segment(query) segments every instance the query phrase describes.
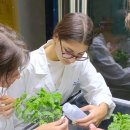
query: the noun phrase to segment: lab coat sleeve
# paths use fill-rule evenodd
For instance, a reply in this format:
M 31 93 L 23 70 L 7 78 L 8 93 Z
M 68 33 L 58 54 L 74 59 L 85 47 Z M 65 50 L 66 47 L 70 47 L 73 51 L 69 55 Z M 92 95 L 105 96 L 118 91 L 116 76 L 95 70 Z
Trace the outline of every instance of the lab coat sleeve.
M 109 111 L 107 117 L 110 117 L 115 107 L 115 103 L 112 100 L 112 96 L 110 91 L 106 84 L 104 79 L 101 74 L 97 72 L 93 65 L 91 64 L 89 60 L 85 61 L 85 62 L 81 68 L 80 80 L 79 80 L 80 82 L 80 86 L 84 94 L 85 99 L 87 100 L 89 104 L 98 105 L 104 102 L 104 103 L 108 104 L 109 108 Z
M 26 90 L 26 83 L 25 85 L 26 81 L 27 76 L 28 78 L 28 73 L 26 69 L 24 69 L 21 74 L 21 75 L 20 79 L 16 80 L 8 89 L 7 91 L 8 95 L 16 99 L 17 98 L 21 97 L 21 96 Z M 16 130 L 20 130 L 24 128 L 25 127 L 21 125 L 17 125 L 21 123 L 21 121 L 16 118 L 15 114 L 13 114 L 13 124 Z

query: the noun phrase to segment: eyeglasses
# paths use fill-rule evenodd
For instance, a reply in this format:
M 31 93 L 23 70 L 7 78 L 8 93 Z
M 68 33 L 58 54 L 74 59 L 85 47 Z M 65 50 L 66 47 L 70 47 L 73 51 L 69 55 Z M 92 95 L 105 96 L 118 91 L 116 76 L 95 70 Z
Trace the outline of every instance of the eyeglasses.
M 68 51 L 64 48 L 65 53 L 64 51 L 63 53 L 63 48 L 61 40 L 60 41 L 61 51 L 62 53 L 62 57 L 68 59 L 75 58 L 75 60 L 79 61 L 83 61 L 88 59 L 88 56 L 84 57 L 82 55 L 80 56 L 76 56 L 70 52 L 66 52 Z

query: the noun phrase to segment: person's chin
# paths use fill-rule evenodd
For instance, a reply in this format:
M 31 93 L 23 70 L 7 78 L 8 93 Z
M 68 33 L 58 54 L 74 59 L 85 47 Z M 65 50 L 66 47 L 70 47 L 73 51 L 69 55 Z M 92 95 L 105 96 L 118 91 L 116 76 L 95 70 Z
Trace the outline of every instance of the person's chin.
M 66 65 L 72 64 L 68 61 L 66 60 L 65 60 L 63 60 L 62 63 Z

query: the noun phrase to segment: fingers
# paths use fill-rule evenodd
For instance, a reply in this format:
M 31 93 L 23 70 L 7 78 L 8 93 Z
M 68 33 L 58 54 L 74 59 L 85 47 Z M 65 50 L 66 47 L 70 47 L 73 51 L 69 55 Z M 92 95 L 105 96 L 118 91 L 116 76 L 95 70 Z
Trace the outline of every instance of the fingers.
M 65 118 L 64 117 L 63 122 L 60 126 L 60 129 L 63 130 L 68 130 L 68 120 L 69 119 Z
M 57 126 L 61 125 L 64 121 L 64 119 L 60 118 L 62 119 L 60 119 L 57 121 L 53 122 L 55 126 Z
M 8 117 L 12 114 L 13 110 L 13 104 L 15 100 L 12 98 L 5 95 L 1 97 L 0 98 L 0 102 L 1 104 L 0 109 L 0 113 L 5 116 Z
M 93 123 L 93 119 L 94 117 L 93 113 L 92 113 L 88 115 L 84 118 L 76 120 L 75 123 L 79 126 L 83 127 L 87 127 L 90 123 Z M 87 111 L 91 112 L 92 108 L 93 110 L 93 105 L 89 105 L 85 106 L 81 108 L 79 108 L 83 111 Z
M 85 106 L 81 108 L 79 108 L 83 111 L 89 111 L 94 107 L 92 105 L 89 105 Z
M 49 125 L 54 127 L 57 128 L 57 130 L 68 130 L 68 119 L 67 118 L 63 118 L 59 120 L 48 124 L 51 124 Z
M 93 120 L 85 121 L 84 119 L 84 122 L 76 122 L 76 126 L 77 125 L 81 127 L 87 128 L 88 126 L 94 122 Z
M 96 126 L 100 125 L 99 124 L 99 122 L 96 122 L 92 120 L 91 120 L 87 122 L 77 123 L 78 126 L 86 128 L 91 124 L 94 124 Z M 95 122 L 96 123 L 94 123 L 94 122 Z
M 84 128 L 88 128 L 89 125 L 92 124 L 92 121 L 88 121 L 90 122 L 87 122 L 76 124 L 77 125 L 80 127 Z
M 96 126 L 94 124 L 90 124 L 89 127 L 90 130 L 102 130 L 104 129 L 96 128 Z
M 15 102 L 15 99 L 12 98 L 7 96 L 2 96 L 0 99 L 0 103 L 5 104 L 5 105 L 8 104 Z
M 13 113 L 13 107 L 12 106 L 14 105 L 10 104 L 5 106 L 0 107 L 0 113 L 5 116 L 8 117 Z
M 93 130 L 97 127 L 93 124 L 90 124 L 89 126 L 90 130 Z
M 11 103 L 12 104 L 5 105 L 0 107 L 0 111 L 7 111 L 11 109 L 13 109 L 13 104 Z
M 66 118 L 62 118 L 58 120 L 59 121 L 54 122 L 56 126 L 58 126 L 65 123 L 68 123 L 68 119 Z
M 99 120 L 95 117 L 94 113 L 91 113 L 84 118 L 78 120 L 77 119 L 75 123 L 79 126 L 83 127 L 87 127 L 92 123 L 93 123 L 97 126 L 100 124 L 101 120 Z
M 7 118 L 9 118 L 13 112 L 13 109 L 9 109 L 8 111 L 4 111 L 3 115 Z
M 76 120 L 76 123 L 82 123 L 87 122 L 93 119 L 93 118 L 90 114 L 84 118 Z
M 76 120 L 76 122 L 75 123 L 79 126 L 83 127 L 87 127 L 92 123 L 96 125 L 97 127 L 101 122 L 101 120 L 96 120 L 98 119 L 94 118 L 95 117 L 91 115 L 93 114 L 89 115 L 86 117 L 82 119 Z
M 50 123 L 42 125 L 36 128 L 36 130 L 44 130 L 42 129 L 49 130 L 54 130 L 52 129 L 57 130 L 68 130 L 68 122 L 67 118 L 63 118 L 65 119 L 61 119 L 55 122 Z

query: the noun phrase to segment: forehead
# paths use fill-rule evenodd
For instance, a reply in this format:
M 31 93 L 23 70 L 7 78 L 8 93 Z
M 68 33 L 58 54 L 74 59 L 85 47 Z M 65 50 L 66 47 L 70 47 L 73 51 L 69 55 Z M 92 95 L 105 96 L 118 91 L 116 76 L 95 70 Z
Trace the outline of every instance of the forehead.
M 60 41 L 62 42 L 62 46 L 64 46 L 64 47 L 76 52 L 82 52 L 87 50 L 88 48 L 88 46 L 83 43 L 82 43 L 75 41 Z

